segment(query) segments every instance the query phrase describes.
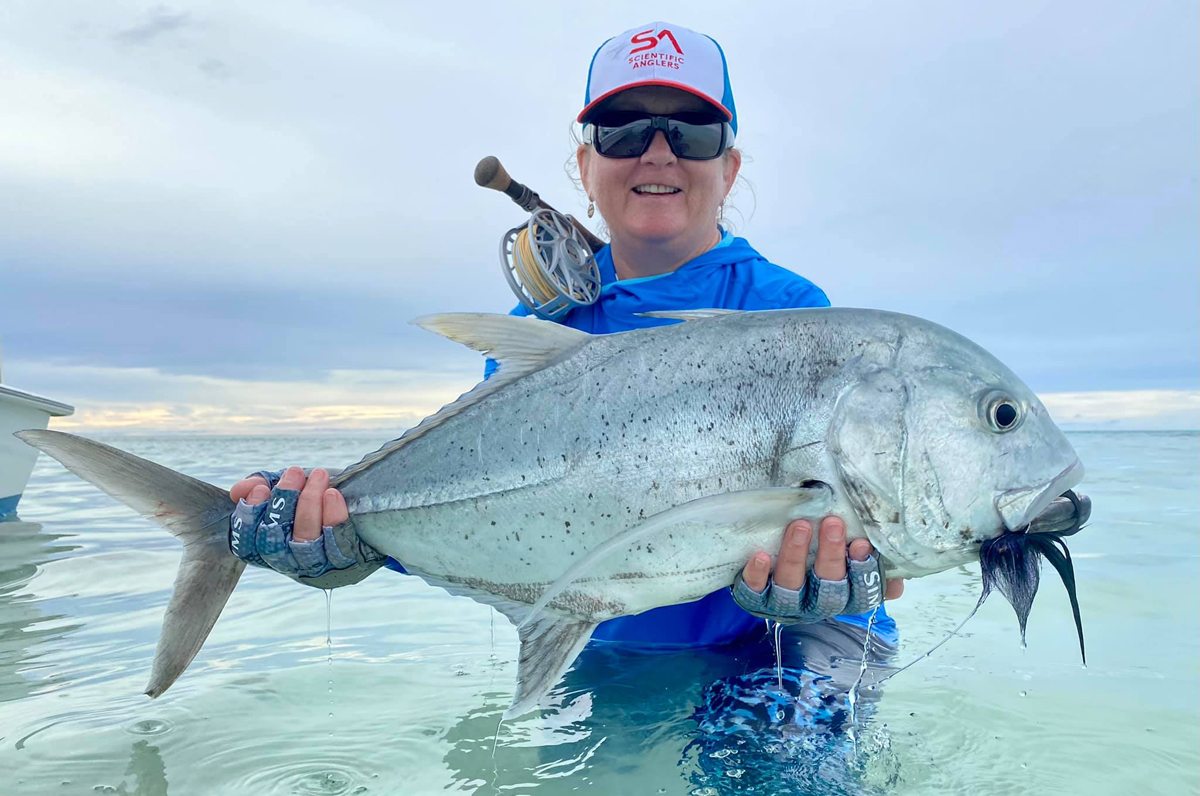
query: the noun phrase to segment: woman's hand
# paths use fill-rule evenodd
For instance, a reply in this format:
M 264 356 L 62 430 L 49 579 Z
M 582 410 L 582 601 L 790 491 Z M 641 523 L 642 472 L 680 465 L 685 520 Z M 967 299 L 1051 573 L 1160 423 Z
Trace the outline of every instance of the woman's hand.
M 866 539 L 857 539 L 847 545 L 844 521 L 831 515 L 821 521 L 812 581 L 808 576 L 808 561 L 813 532 L 812 524 L 806 520 L 794 520 L 786 529 L 773 574 L 771 568 L 771 557 L 765 552 L 757 552 L 744 567 L 734 587 L 734 599 L 750 613 L 783 622 L 812 623 L 843 613 L 860 613 L 874 608 L 884 599 L 898 599 L 903 591 L 904 584 L 902 579 L 890 579 L 881 587 L 882 577 L 872 544 Z
M 234 554 L 250 563 L 272 569 L 308 585 L 329 588 L 356 582 L 377 569 L 386 558 L 359 539 L 344 498 L 337 489 L 331 488 L 328 473 L 318 467 L 307 477 L 300 467 L 289 467 L 273 486 L 264 474 L 253 475 L 235 484 L 229 495 L 238 503 L 230 518 L 229 546 Z
M 329 477 L 327 471 L 316 467 L 307 478 L 302 468 L 293 466 L 285 471 L 277 484 L 277 488 L 299 491 L 292 534 L 294 541 L 311 541 L 320 537 L 323 526 L 335 526 L 348 520 L 349 514 L 344 498 L 338 490 L 329 486 Z M 235 502 L 243 500 L 250 506 L 256 506 L 265 502 L 271 493 L 271 486 L 263 475 L 254 475 L 238 482 L 230 490 L 231 499 Z

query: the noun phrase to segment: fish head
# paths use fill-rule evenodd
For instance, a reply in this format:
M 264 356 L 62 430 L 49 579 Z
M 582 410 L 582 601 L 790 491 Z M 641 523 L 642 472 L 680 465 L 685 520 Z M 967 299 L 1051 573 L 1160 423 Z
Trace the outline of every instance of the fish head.
M 840 395 L 830 426 L 830 448 L 845 491 L 870 539 L 894 571 L 907 576 L 929 574 L 977 559 L 982 543 L 1008 532 L 1022 531 L 1052 500 L 1083 479 L 1083 467 L 1072 447 L 1035 394 L 1005 366 L 978 346 L 937 326 L 922 344 L 909 343 L 888 366 L 872 368 Z
M 889 361 L 868 367 L 840 393 L 830 424 L 828 446 L 846 495 L 890 575 L 913 578 L 979 559 L 983 578 L 982 602 L 994 588 L 1004 594 L 1017 614 L 1022 636 L 1039 582 L 1039 565 L 1043 557 L 1053 565 L 1067 589 L 1085 662 L 1084 643 L 1072 562 L 1062 536 L 1076 532 L 1090 513 L 1090 503 L 1069 491 L 1082 480 L 1085 471 L 1074 449 L 1035 394 L 1016 375 L 982 348 L 943 328 L 928 323 L 898 336 Z M 1062 493 L 1074 508 L 1073 524 L 1056 532 L 1038 530 L 1049 522 L 1039 516 Z

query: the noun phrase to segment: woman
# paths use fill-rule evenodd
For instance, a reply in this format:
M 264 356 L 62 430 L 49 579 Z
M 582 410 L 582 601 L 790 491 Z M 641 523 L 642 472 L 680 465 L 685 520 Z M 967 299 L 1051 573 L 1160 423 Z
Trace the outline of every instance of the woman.
M 741 167 L 741 153 L 733 147 L 737 118 L 723 53 L 714 40 L 679 26 L 657 23 L 630 30 L 605 42 L 592 58 L 584 107 L 576 120 L 583 124 L 583 142 L 577 149 L 578 170 L 590 204 L 604 217 L 612 243 L 597 254 L 604 287 L 596 304 L 574 309 L 560 322 L 593 333 L 617 332 L 667 322 L 639 315 L 650 310 L 721 308 L 746 310 L 829 306 L 824 293 L 807 280 L 773 264 L 719 226 L 720 211 Z M 844 522 L 827 516 L 815 530 L 807 520 L 796 520 L 787 527 L 773 572 L 770 555 L 760 551 L 746 565 L 732 592 L 726 589 L 690 604 L 665 607 L 601 624 L 593 634 L 595 641 L 670 647 L 728 644 L 763 634 L 762 616 L 790 623 L 815 623 L 848 611 L 864 611 L 879 605 L 878 568 L 870 543 L 861 539 L 847 545 Z M 358 541 L 342 495 L 330 487 L 328 473 L 317 468 L 308 477 L 296 466 L 277 477 L 264 471 L 237 483 L 230 492 L 239 505 L 232 522 L 231 546 L 239 556 L 319 587 L 341 585 L 361 579 L 384 563 L 384 558 Z M 816 534 L 817 559 L 810 575 L 806 560 Z M 903 582 L 888 582 L 886 597 L 899 597 Z M 880 612 L 876 627 L 888 633 L 891 621 Z M 862 616 L 842 616 L 844 623 L 863 624 Z M 403 562 L 389 562 L 390 567 L 403 571 Z M 270 496 L 271 511 L 262 510 Z

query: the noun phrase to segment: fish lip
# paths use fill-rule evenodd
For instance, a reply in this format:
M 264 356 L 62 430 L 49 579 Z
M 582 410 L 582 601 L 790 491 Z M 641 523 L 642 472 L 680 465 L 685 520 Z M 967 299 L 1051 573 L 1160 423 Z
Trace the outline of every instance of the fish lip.
M 1092 502 L 1088 495 L 1070 490 L 1051 500 L 1044 509 L 1030 520 L 1026 533 L 1030 534 L 1043 533 L 1052 533 L 1064 536 L 1072 535 L 1085 526 L 1091 516 Z
M 1053 499 L 1080 482 L 1084 474 L 1083 463 L 1076 459 L 1073 463 L 1053 478 L 1049 484 L 1043 487 L 1023 487 L 1007 490 L 996 496 L 994 504 L 1003 521 L 1006 531 L 1012 532 L 1023 531 L 1050 503 Z

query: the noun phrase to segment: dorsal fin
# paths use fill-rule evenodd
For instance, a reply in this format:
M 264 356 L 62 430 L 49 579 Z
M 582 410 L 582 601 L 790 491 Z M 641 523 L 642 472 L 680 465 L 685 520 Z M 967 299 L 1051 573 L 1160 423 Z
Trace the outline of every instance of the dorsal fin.
M 704 309 L 647 311 L 636 314 L 642 317 L 668 319 L 684 321 L 690 321 L 741 313 L 745 310 L 712 308 Z
M 401 435 L 331 479 L 331 486 L 340 487 L 353 476 L 379 461 L 510 383 L 563 359 L 588 342 L 594 335 L 552 322 L 534 318 L 482 313 L 447 313 L 424 316 L 414 320 L 414 324 L 478 351 L 496 360 L 500 366 L 495 374 Z
M 521 375 L 543 368 L 573 350 L 591 337 L 588 333 L 553 322 L 535 318 L 481 313 L 444 313 L 425 316 L 415 319 L 414 324 L 478 351 L 498 362 L 500 374 L 512 375 L 512 370 L 519 370 Z

